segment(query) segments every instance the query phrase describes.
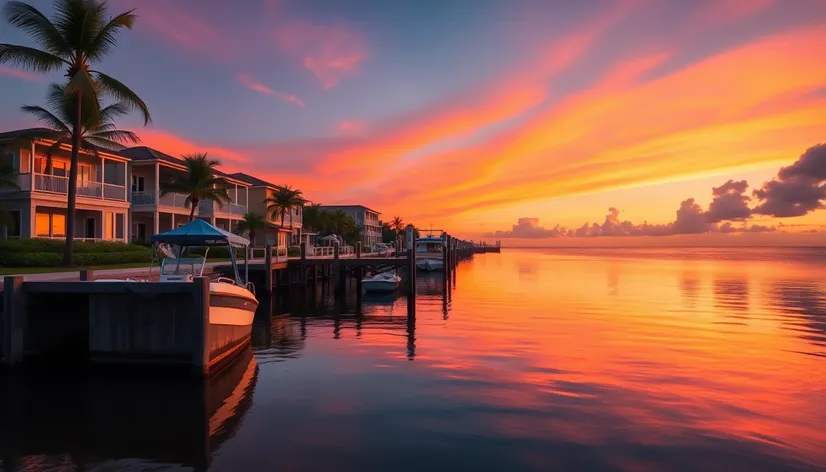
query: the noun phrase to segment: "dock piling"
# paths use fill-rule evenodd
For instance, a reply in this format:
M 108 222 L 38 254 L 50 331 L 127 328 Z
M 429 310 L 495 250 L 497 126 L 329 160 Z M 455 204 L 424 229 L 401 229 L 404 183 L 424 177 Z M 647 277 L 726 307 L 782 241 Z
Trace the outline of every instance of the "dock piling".
M 21 361 L 24 353 L 27 316 L 26 295 L 23 289 L 24 276 L 5 276 L 4 281 L 2 323 L 2 366 L 7 367 L 13 366 Z
M 80 281 L 92 281 L 93 279 L 93 271 L 91 270 L 81 270 L 80 273 Z
M 306 287 L 307 281 L 306 265 L 307 251 L 306 242 L 302 242 L 300 245 L 300 257 L 301 261 L 299 265 L 300 273 L 300 282 L 302 287 Z
M 265 278 L 264 282 L 267 293 L 271 296 L 273 292 L 273 280 L 272 257 L 272 245 L 268 244 L 266 245 L 265 260 L 265 267 L 264 274 Z

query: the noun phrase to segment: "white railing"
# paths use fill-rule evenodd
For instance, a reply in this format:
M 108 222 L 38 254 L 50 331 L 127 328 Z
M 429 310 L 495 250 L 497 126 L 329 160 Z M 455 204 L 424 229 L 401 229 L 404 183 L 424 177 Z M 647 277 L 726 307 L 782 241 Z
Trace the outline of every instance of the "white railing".
M 186 201 L 187 197 L 185 195 L 173 193 L 170 193 L 165 195 L 160 196 L 159 205 L 181 208 L 187 208 Z M 154 195 L 152 198 L 154 199 Z
M 308 255 L 311 255 L 319 257 L 323 257 L 332 256 L 334 253 L 334 248 L 331 246 L 318 246 L 316 247 L 308 248 Z
M 234 203 L 229 204 L 224 206 L 225 209 L 228 209 L 229 213 L 244 216 L 247 212 L 247 206 Z
M 107 199 L 126 201 L 126 187 L 124 186 L 112 184 L 103 184 L 103 198 Z
M 155 196 L 154 192 L 144 192 L 132 192 L 131 195 L 132 201 L 130 202 L 134 205 L 155 205 Z
M 89 181 L 84 182 L 78 182 L 77 191 L 77 195 L 80 196 L 99 198 L 101 197 L 101 185 L 99 182 Z
M 210 200 L 207 200 L 199 202 L 199 205 L 198 210 L 199 214 L 205 214 L 209 215 L 213 213 L 214 209 L 214 202 Z
M 13 179 L 16 184 L 18 188 L 7 187 L 0 188 L 0 192 L 30 191 L 31 185 L 31 173 L 18 173 L 14 175 Z
M 34 178 L 35 185 L 34 189 L 38 191 L 51 192 L 62 194 L 68 194 L 68 178 L 59 176 L 35 173 L 35 180 Z

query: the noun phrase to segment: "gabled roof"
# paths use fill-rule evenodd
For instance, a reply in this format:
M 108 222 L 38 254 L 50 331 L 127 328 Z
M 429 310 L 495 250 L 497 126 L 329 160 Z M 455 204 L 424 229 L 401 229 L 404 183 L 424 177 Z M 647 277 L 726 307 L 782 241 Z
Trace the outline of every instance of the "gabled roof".
M 35 128 L 28 128 L 0 133 L 0 141 L 11 142 L 9 141 L 24 140 L 30 141 L 33 140 L 41 140 L 54 141 L 56 140 L 39 137 L 43 135 L 57 132 L 51 129 L 42 127 L 37 127 Z M 111 156 L 123 158 L 125 161 L 130 159 L 126 156 L 122 156 L 119 152 L 97 146 L 95 146 L 97 152 L 106 154 L 107 156 Z M 70 146 L 70 143 L 64 143 L 61 147 L 65 150 L 67 146 Z M 87 151 L 81 150 L 81 153 L 86 154 L 92 154 Z
M 238 173 L 229 174 L 229 176 L 238 180 L 244 181 L 253 185 L 257 187 L 269 187 L 276 188 L 276 185 L 245 173 L 241 172 L 236 172 Z
M 118 154 L 131 159 L 136 162 L 145 161 L 151 161 L 156 160 L 169 163 L 180 166 L 185 166 L 185 160 L 172 156 L 146 146 L 138 146 L 122 150 Z M 223 177 L 247 183 L 251 183 L 246 180 L 240 178 L 235 174 L 228 174 L 214 168 L 215 176 Z

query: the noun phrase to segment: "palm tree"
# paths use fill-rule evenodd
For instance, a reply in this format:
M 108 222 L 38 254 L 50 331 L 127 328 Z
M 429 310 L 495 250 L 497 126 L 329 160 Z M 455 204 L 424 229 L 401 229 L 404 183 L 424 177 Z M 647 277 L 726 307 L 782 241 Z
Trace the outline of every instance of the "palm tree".
M 274 194 L 266 199 L 264 203 L 267 204 L 267 209 L 271 214 L 274 219 L 280 216 L 280 226 L 284 228 L 284 218 L 288 212 L 290 215 L 290 229 L 292 229 L 293 211 L 294 208 L 302 206 L 306 201 L 302 196 L 302 191 L 297 189 L 293 189 L 288 185 L 278 186 Z
M 89 123 L 83 112 L 84 106 L 88 110 L 89 118 L 93 122 L 101 119 L 100 98 L 110 96 L 128 108 L 140 111 L 146 125 L 152 120 L 145 102 L 126 85 L 112 77 L 90 68 L 90 64 L 98 63 L 113 50 L 117 43 L 117 35 L 122 27 L 131 28 L 136 18 L 133 9 L 111 17 L 107 16 L 107 5 L 105 1 L 95 0 L 54 0 L 56 11 L 52 21 L 32 6 L 20 1 L 7 1 L 2 10 L 7 21 L 32 37 L 41 48 L 0 43 L 0 64 L 8 63 L 14 66 L 41 73 L 64 70 L 68 81 L 66 91 L 71 93 L 75 111 L 71 116 L 72 146 L 67 197 L 66 240 L 63 264 L 71 264 L 77 186 L 78 158 L 81 147 L 80 137 L 84 123 Z
M 304 208 L 303 217 L 303 226 L 312 230 L 318 232 L 326 228 L 330 215 L 330 213 L 325 209 L 321 208 L 321 203 L 312 204 Z
M 183 156 L 187 170 L 182 175 L 175 177 L 161 185 L 161 194 L 178 193 L 186 196 L 185 205 L 191 208 L 189 221 L 193 221 L 195 210 L 201 201 L 212 201 L 221 206 L 232 201 L 227 192 L 228 185 L 224 177 L 215 177 L 215 168 L 220 165 L 220 161 L 208 159 L 207 153 L 197 153 Z
M 242 220 L 238 223 L 237 228 L 238 235 L 248 231 L 251 246 L 254 246 L 255 236 L 258 231 L 266 228 L 267 224 L 263 216 L 251 212 L 245 214 Z
M 348 232 L 355 224 L 354 220 L 342 210 L 340 209 L 334 212 L 329 216 L 328 225 L 328 229 L 333 233 L 341 236 Z
M 391 222 L 390 225 L 396 233 L 398 237 L 403 231 L 404 232 L 406 227 L 404 223 L 402 218 L 398 216 L 395 216 Z
M 0 189 L 21 190 L 17 182 L 17 172 L 10 166 L 4 163 L 0 163 Z
M 46 152 L 46 173 L 51 173 L 53 153 L 61 146 L 75 141 L 74 125 L 76 110 L 74 106 L 74 93 L 66 90 L 66 86 L 51 83 L 47 97 L 48 108 L 31 105 L 22 106 L 21 110 L 34 116 L 47 128 L 42 130 L 38 129 L 22 133 L 24 137 L 32 139 L 47 139 L 55 142 Z M 133 132 L 117 129 L 113 120 L 128 113 L 128 106 L 122 102 L 109 105 L 103 108 L 99 108 L 98 119 L 93 118 L 84 101 L 81 124 L 77 141 L 81 150 L 96 156 L 99 150 L 116 151 L 124 149 L 126 144 L 137 144 L 141 141 Z

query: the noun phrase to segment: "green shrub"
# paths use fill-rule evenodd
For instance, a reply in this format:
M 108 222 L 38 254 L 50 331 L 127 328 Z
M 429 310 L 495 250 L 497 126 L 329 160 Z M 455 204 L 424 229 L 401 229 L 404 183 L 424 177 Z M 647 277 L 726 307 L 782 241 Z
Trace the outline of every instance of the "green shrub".
M 0 240 L 0 266 L 7 267 L 46 267 L 57 266 L 61 264 L 65 245 L 64 241 L 38 238 L 32 239 L 8 240 Z M 73 259 L 75 264 L 84 265 L 113 264 L 151 261 L 152 255 L 152 249 L 144 246 L 115 242 L 98 242 L 74 241 Z
M 288 247 L 287 252 L 288 257 L 300 257 L 300 247 L 298 246 L 292 246 Z

